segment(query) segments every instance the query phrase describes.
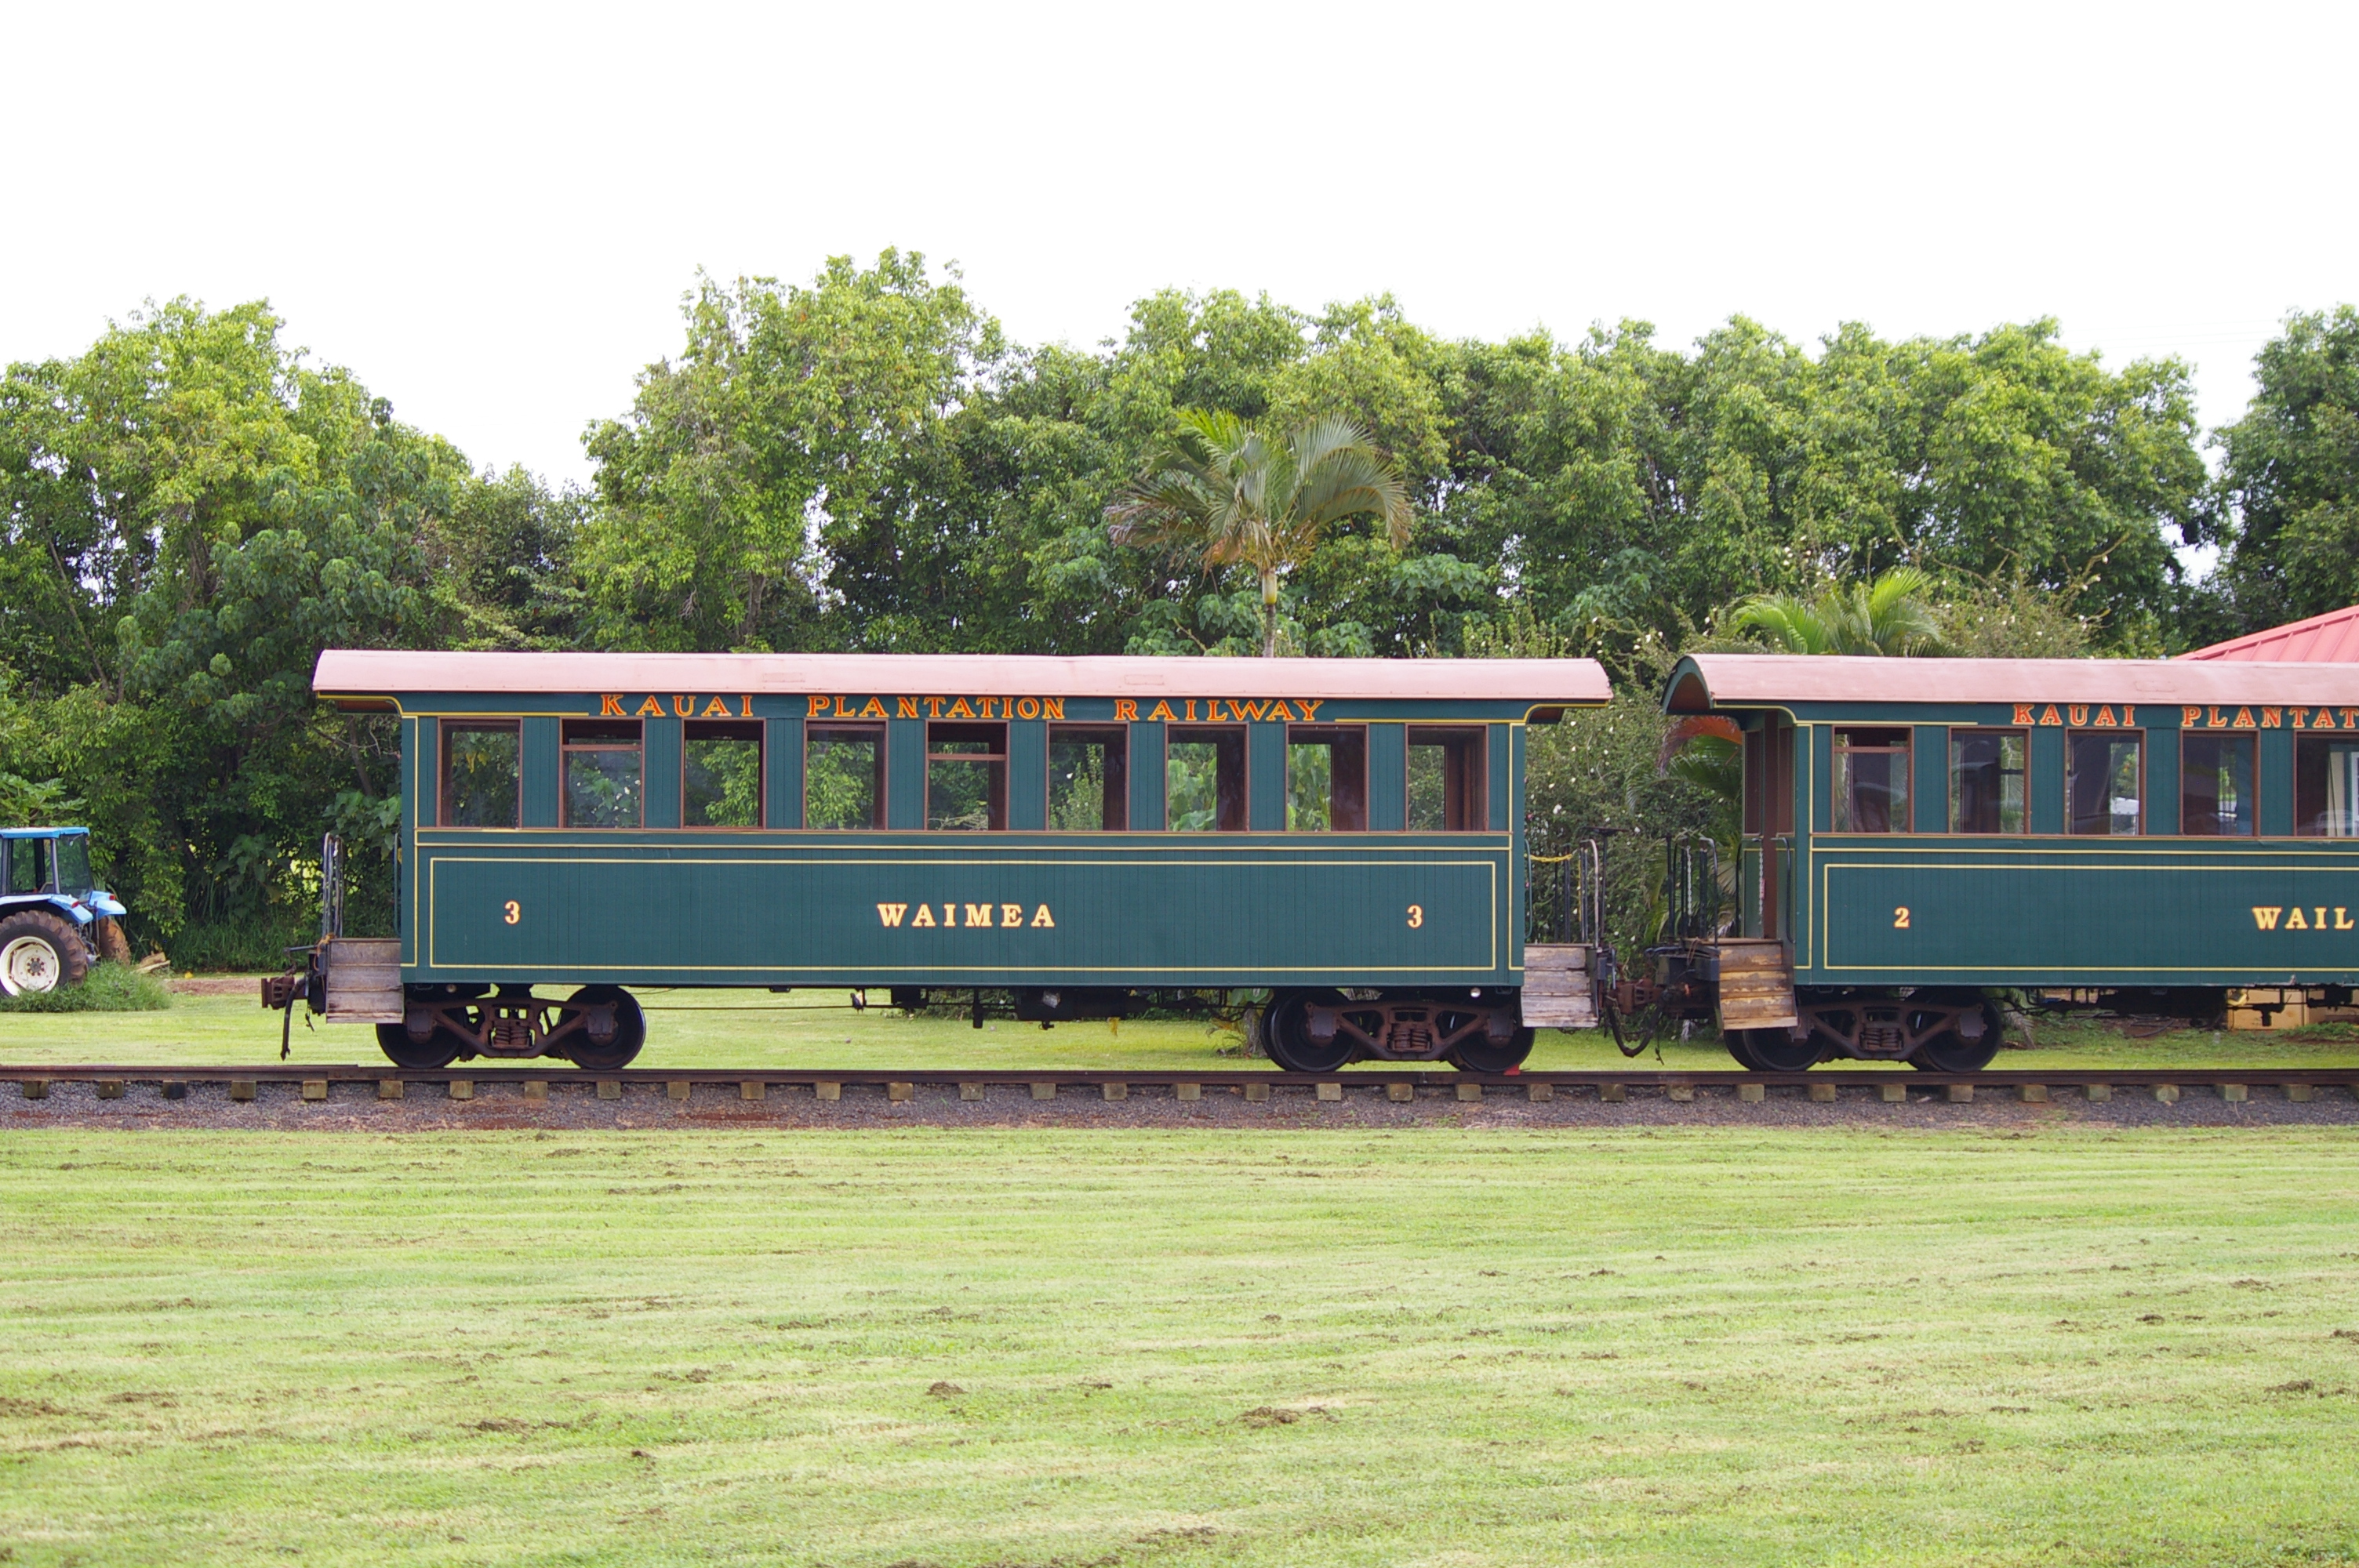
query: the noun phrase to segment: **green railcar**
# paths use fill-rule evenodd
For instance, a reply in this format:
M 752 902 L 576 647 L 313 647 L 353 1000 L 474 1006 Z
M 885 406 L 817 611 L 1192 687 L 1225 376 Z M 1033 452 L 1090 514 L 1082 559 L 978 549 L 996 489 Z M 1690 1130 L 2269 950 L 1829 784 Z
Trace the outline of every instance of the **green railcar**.
M 984 996 L 1038 1021 L 1124 1014 L 1154 992 L 1270 991 L 1271 1049 L 1293 1065 L 1339 1065 L 1363 1054 L 1499 1066 L 1530 1045 L 1516 1007 L 1522 976 L 1524 726 L 1609 695 L 1593 661 L 1197 660 L 853 655 L 330 653 L 321 657 L 314 687 L 342 707 L 397 713 L 403 766 L 398 965 L 377 997 L 327 987 L 336 1016 L 376 1019 L 386 1052 L 405 1065 L 440 1065 L 462 1055 L 561 1055 L 597 1067 L 630 1060 L 645 1035 L 632 987 L 859 988 L 913 1001 Z
M 2359 666 L 2196 661 L 1901 659 L 1709 654 L 1684 659 L 1670 676 L 1663 702 L 1691 730 L 1717 729 L 1744 746 L 1743 830 L 1725 935 L 1666 956 L 1657 980 L 1691 1010 L 1719 1012 L 1737 1059 L 1754 1066 L 1800 1068 L 1830 1055 L 1906 1059 L 1926 1067 L 1971 1071 L 1995 1052 L 2004 991 L 2185 1016 L 2348 1003 L 2359 973 Z

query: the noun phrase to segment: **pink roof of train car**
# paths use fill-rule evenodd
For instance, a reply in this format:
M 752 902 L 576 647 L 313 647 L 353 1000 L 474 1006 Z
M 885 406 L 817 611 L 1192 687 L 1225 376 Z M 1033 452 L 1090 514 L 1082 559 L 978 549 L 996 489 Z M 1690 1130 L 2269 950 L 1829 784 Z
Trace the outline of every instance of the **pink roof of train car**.
M 356 651 L 331 649 L 321 654 L 312 685 L 325 697 L 385 697 L 409 693 L 709 692 L 759 695 L 833 693 L 994 694 L 1071 697 L 1166 696 L 1309 697 L 1321 699 L 1490 700 L 1555 704 L 1602 704 L 1611 696 L 1603 667 L 1591 659 L 1447 659 L 1056 657 L 1026 655 L 677 654 Z
M 1986 703 L 2053 702 L 2175 705 L 2266 704 L 2359 705 L 2359 664 L 2197 662 L 2184 660 L 2008 659 L 1705 654 L 1691 655 L 1675 675 L 1666 705 L 1674 712 L 1701 712 L 1712 707 L 1810 702 Z

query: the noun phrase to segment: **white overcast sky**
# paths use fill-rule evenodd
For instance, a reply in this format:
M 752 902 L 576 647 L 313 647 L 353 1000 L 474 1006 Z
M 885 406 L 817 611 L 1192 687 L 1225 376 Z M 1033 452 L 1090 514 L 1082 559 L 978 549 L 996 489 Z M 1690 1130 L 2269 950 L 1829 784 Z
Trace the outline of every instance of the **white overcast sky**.
M 635 372 L 679 343 L 679 300 L 698 270 L 806 279 L 828 254 L 899 246 L 960 264 L 973 293 L 1023 342 L 1118 337 L 1131 300 L 1163 286 L 1263 291 L 1300 308 L 1388 289 L 1429 329 L 1483 337 L 1640 317 L 1680 342 L 1741 311 L 1808 342 L 1848 319 L 1888 335 L 1967 331 L 2048 314 L 2110 362 L 2175 351 L 2193 362 L 2206 423 L 2235 417 L 2249 393 L 2249 358 L 2286 311 L 2359 299 L 2351 109 L 2359 6 L 2331 5 L 188 5 L 147 8 L 12 0 L 0 7 L 0 92 L 12 177 L 0 220 L 0 359 L 71 354 L 149 297 L 272 300 L 295 343 L 353 369 L 406 419 L 452 438 L 475 461 L 581 480 L 583 424 L 627 407 Z

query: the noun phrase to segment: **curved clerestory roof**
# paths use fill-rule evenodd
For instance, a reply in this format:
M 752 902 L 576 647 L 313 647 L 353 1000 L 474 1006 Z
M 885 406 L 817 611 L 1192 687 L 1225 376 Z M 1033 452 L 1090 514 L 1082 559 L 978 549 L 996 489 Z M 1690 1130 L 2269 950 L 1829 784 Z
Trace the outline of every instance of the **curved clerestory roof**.
M 1691 714 L 1727 708 L 1803 703 L 1891 703 L 1967 704 L 2023 702 L 2151 703 L 2158 705 L 2359 705 L 2359 664 L 2104 659 L 1988 659 L 1725 654 L 1698 654 L 1682 658 L 1667 683 L 1662 704 L 1667 713 Z
M 1538 706 L 1590 706 L 1606 703 L 1611 693 L 1603 667 L 1592 659 L 1480 659 L 1056 657 L 1027 655 L 422 652 L 330 649 L 318 658 L 312 687 L 321 697 L 365 707 L 402 695 L 690 690 L 769 695 L 835 693 L 1018 693 L 1048 697 L 1234 696 L 1254 698 L 1304 696 L 1322 699 L 1518 701 Z

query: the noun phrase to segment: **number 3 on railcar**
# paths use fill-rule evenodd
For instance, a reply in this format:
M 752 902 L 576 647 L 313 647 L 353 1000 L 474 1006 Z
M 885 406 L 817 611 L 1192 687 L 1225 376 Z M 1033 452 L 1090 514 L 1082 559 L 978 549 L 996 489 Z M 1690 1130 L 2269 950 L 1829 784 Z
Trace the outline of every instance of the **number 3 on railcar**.
M 2358 665 L 2208 661 L 1906 659 L 1705 654 L 1684 659 L 1669 677 L 1664 707 L 1690 730 L 1714 730 L 1743 744 L 1743 827 L 1729 909 L 1703 924 L 1708 933 L 1659 949 L 1652 970 L 1624 984 L 1678 1014 L 1718 1021 L 1732 1054 L 1750 1068 L 1799 1071 L 1830 1057 L 1901 1061 L 1938 1072 L 1979 1070 L 1999 1048 L 2006 997 L 2204 1020 L 2240 1008 L 2259 1022 L 2351 1002 L 2359 960 L 2359 708 Z
M 1166 660 L 950 656 L 439 654 L 329 651 L 314 687 L 342 707 L 397 714 L 403 769 L 398 942 L 325 942 L 310 1001 L 332 1017 L 375 1022 L 384 1051 L 400 1065 L 433 1068 L 463 1057 L 559 1056 L 597 1069 L 629 1062 L 647 1038 L 636 988 L 828 988 L 886 990 L 898 1006 L 948 1000 L 1039 1022 L 1128 1016 L 1158 995 L 1268 992 L 1265 1040 L 1282 1066 L 1322 1072 L 1364 1057 L 1504 1070 L 1527 1054 L 1521 800 L 1525 725 L 1608 698 L 1604 672 L 1592 661 Z

